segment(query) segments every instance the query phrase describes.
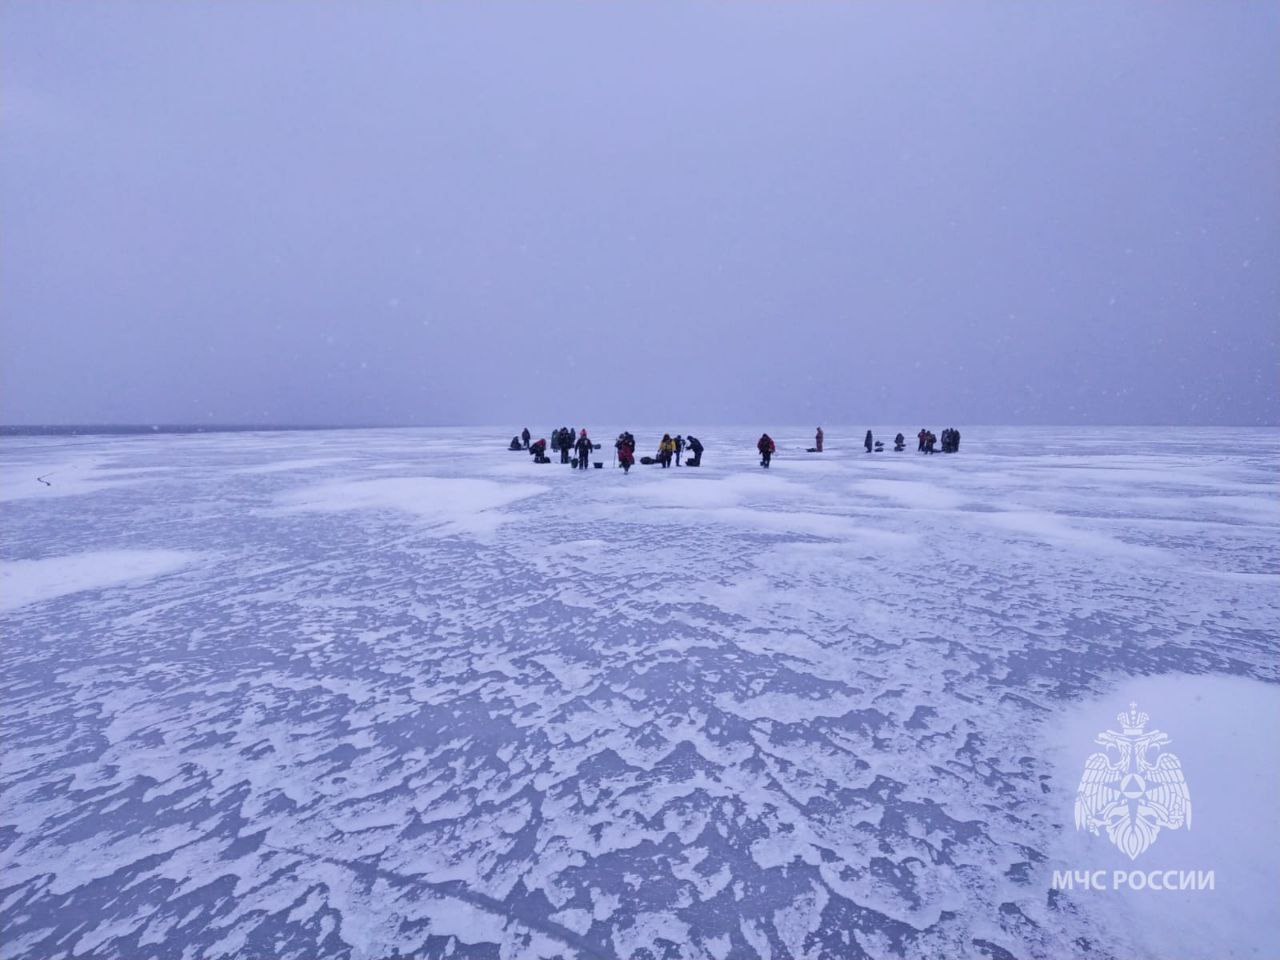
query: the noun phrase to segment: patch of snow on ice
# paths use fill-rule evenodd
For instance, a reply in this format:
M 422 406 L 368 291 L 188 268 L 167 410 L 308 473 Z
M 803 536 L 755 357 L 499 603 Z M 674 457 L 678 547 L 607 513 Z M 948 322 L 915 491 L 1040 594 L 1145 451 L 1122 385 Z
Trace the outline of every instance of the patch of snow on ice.
M 152 579 L 180 570 L 199 559 L 199 553 L 168 550 L 105 550 L 34 560 L 0 561 L 0 610 L 10 610 L 80 592 Z
M 490 533 L 506 519 L 515 519 L 501 514 L 501 508 L 546 492 L 547 487 L 526 483 L 503 483 L 490 480 L 418 476 L 327 482 L 292 491 L 281 496 L 278 501 L 285 512 L 376 510 L 404 512 L 445 527 L 451 532 Z

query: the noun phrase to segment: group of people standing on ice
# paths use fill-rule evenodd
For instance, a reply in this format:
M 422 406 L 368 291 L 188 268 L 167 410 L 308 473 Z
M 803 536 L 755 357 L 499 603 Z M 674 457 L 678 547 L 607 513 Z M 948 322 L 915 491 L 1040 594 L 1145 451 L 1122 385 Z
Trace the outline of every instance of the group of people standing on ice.
M 599 447 L 589 439 L 586 428 L 577 433 L 570 427 L 562 427 L 552 430 L 551 451 L 559 451 L 561 464 L 572 464 L 575 468 L 586 469 L 590 466 L 590 452 Z M 526 426 L 520 434 L 512 438 L 509 449 L 514 451 L 525 450 L 534 456 L 535 462 L 542 463 L 550 462 L 550 458 L 546 456 L 547 441 L 544 437 L 536 441 L 531 440 L 532 435 Z
M 687 448 L 689 455 L 683 462 L 683 466 L 696 467 L 700 466 L 704 447 L 700 440 L 693 435 L 685 436 L 678 434 L 674 437 L 665 432 L 653 457 L 641 457 L 640 463 L 648 465 L 657 464 L 664 468 L 671 468 L 673 461 L 676 467 L 681 466 Z M 615 445 L 619 450 L 619 462 L 627 472 L 634 462 L 635 438 L 628 432 L 623 432 Z M 623 446 L 628 448 L 628 457 L 624 460 L 622 452 Z
M 578 469 L 587 469 L 590 465 L 590 454 L 597 446 L 589 439 L 587 430 L 583 428 L 576 435 L 573 427 L 563 427 L 552 431 L 552 449 L 559 451 L 561 464 L 571 464 Z
M 960 437 L 960 432 L 954 428 L 947 428 L 942 431 L 941 438 L 941 453 L 955 453 L 959 451 Z M 932 454 L 938 452 L 937 446 L 939 438 L 926 428 L 922 428 L 918 435 L 918 452 Z
M 694 467 L 700 466 L 704 447 L 698 437 L 678 435 L 674 438 L 668 433 L 663 435 L 655 456 L 639 458 L 642 464 L 661 464 L 665 469 L 673 464 L 680 467 L 686 450 L 690 453 L 683 465 Z M 551 449 L 560 451 L 561 462 L 586 470 L 591 464 L 591 452 L 601 447 L 591 441 L 585 428 L 581 429 L 576 437 L 572 428 L 562 427 L 552 431 Z M 532 442 L 532 435 L 526 426 L 519 435 L 512 437 L 509 450 L 527 450 L 537 463 L 550 463 L 550 459 L 546 454 L 548 443 L 544 437 Z M 635 462 L 636 439 L 629 431 L 623 431 L 614 443 L 618 465 L 628 472 Z
M 960 432 L 953 428 L 946 428 L 942 434 L 942 452 L 947 453 L 959 452 Z M 929 453 L 938 452 L 936 446 L 938 438 L 930 431 L 923 427 L 918 436 L 918 452 Z M 869 453 L 884 452 L 884 442 L 875 439 L 872 431 L 867 429 L 863 442 L 864 449 Z M 822 453 L 824 448 L 824 433 L 821 427 L 816 427 L 814 446 L 806 449 L 810 453 Z M 906 448 L 906 439 L 903 433 L 898 432 L 893 439 L 893 451 L 902 453 Z M 768 438 L 766 433 L 762 439 Z
M 954 428 L 943 429 L 941 453 L 958 453 L 960 440 L 960 432 Z M 938 452 L 936 445 L 939 439 L 929 430 L 922 428 L 918 435 L 918 451 L 924 453 L 933 453 Z M 762 466 L 768 467 L 772 453 L 776 451 L 776 446 L 766 432 L 757 443 L 757 448 L 761 455 Z M 865 434 L 863 444 L 867 453 L 883 453 L 884 443 L 875 439 L 872 431 L 868 429 Z M 814 446 L 806 449 L 810 453 L 822 453 L 824 449 L 824 431 L 819 425 L 816 429 Z M 905 450 L 906 440 L 902 432 L 898 432 L 894 438 L 894 452 L 901 452 Z M 765 456 L 766 446 L 769 450 L 769 456 Z
M 959 452 L 960 432 L 953 428 L 946 428 L 942 434 L 942 452 L 949 453 Z M 938 452 L 936 446 L 938 437 L 923 427 L 918 436 L 918 452 L 929 453 Z M 875 439 L 872 431 L 867 429 L 863 442 L 864 449 L 869 453 L 884 452 L 884 442 Z M 811 453 L 822 453 L 824 448 L 824 433 L 821 427 L 816 427 L 815 445 L 805 451 Z M 893 450 L 902 453 L 906 447 L 906 437 L 899 431 L 895 436 Z M 766 433 L 757 446 L 763 456 L 763 449 L 760 445 L 768 438 Z
M 668 433 L 664 433 L 659 445 L 656 456 L 652 458 L 642 458 L 642 463 L 658 463 L 664 468 L 669 468 L 673 461 L 677 467 L 682 465 L 682 458 L 687 448 L 691 454 L 684 465 L 695 467 L 700 466 L 703 449 L 701 441 L 691 435 L 687 438 L 678 434 L 674 438 Z
M 664 433 L 655 456 L 640 457 L 639 462 L 646 465 L 659 464 L 664 468 L 681 465 L 686 449 L 690 453 L 683 466 L 700 467 L 704 447 L 697 437 Z M 572 428 L 562 427 L 552 431 L 551 449 L 560 451 L 561 462 L 585 470 L 591 465 L 591 452 L 601 447 L 590 440 L 585 427 L 576 434 Z M 548 463 L 546 438 L 531 442 L 531 434 L 526 426 L 521 434 L 511 439 L 510 450 L 528 450 L 538 463 Z M 635 462 L 636 439 L 630 432 L 623 431 L 614 443 L 618 464 L 627 474 Z M 756 445 L 762 467 L 768 468 L 777 449 L 776 443 L 767 432 L 762 434 Z M 953 427 L 942 430 L 941 453 L 954 453 L 959 451 L 960 432 Z M 923 427 L 918 434 L 918 452 L 937 453 L 938 437 Z M 867 430 L 864 439 L 864 447 L 867 453 L 884 451 L 884 442 L 875 440 L 871 430 Z M 815 445 L 805 451 L 811 453 L 824 453 L 825 432 L 818 426 L 815 435 Z M 905 437 L 900 431 L 894 438 L 894 452 L 905 451 Z

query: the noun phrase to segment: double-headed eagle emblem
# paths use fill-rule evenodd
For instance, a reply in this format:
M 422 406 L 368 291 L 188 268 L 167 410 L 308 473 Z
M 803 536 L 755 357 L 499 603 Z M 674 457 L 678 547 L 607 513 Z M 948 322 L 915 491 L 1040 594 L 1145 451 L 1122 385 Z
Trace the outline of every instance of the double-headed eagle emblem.
M 1161 829 L 1191 828 L 1192 805 L 1178 756 L 1163 749 L 1170 741 L 1167 735 L 1157 730 L 1145 732 L 1148 714 L 1138 712 L 1136 703 L 1131 703 L 1129 712 L 1118 714 L 1121 732 L 1107 730 L 1096 737 L 1095 742 L 1107 749 L 1089 755 L 1078 787 L 1074 811 L 1077 831 L 1086 828 L 1095 835 L 1103 828 L 1112 843 L 1134 860 L 1155 841 Z

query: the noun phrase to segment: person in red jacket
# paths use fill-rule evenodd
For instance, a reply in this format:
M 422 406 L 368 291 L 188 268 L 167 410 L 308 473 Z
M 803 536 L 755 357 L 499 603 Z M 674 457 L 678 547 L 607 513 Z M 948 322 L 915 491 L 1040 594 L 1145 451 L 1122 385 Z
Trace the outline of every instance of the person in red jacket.
M 761 465 L 765 468 L 769 468 L 771 458 L 776 449 L 776 445 L 767 433 L 763 433 L 757 444 L 757 448 L 761 456 Z
M 617 447 L 617 454 L 619 463 L 623 468 L 625 473 L 629 473 L 630 468 L 634 462 L 634 454 L 630 446 L 625 443 L 620 443 Z

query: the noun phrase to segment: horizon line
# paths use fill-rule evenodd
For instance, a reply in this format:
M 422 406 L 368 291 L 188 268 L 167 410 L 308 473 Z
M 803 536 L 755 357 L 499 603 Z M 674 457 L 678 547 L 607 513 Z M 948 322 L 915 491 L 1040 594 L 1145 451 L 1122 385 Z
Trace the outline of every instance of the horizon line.
M 494 423 L 244 423 L 229 421 L 203 424 L 174 422 L 138 423 L 116 422 L 0 424 L 0 436 L 29 436 L 83 434 L 145 434 L 370 430 L 490 428 L 510 429 Z M 1272 429 L 1280 427 L 1280 423 L 1200 422 L 1184 423 L 1167 421 L 1152 423 L 1048 422 L 1004 423 L 971 423 L 967 429 L 991 427 L 1063 428 L 1095 427 L 1100 428 L 1139 428 Z M 693 423 L 695 427 L 759 428 L 759 423 Z M 772 424 L 771 429 L 801 426 L 797 424 Z M 855 426 L 834 421 L 827 421 L 833 426 Z

